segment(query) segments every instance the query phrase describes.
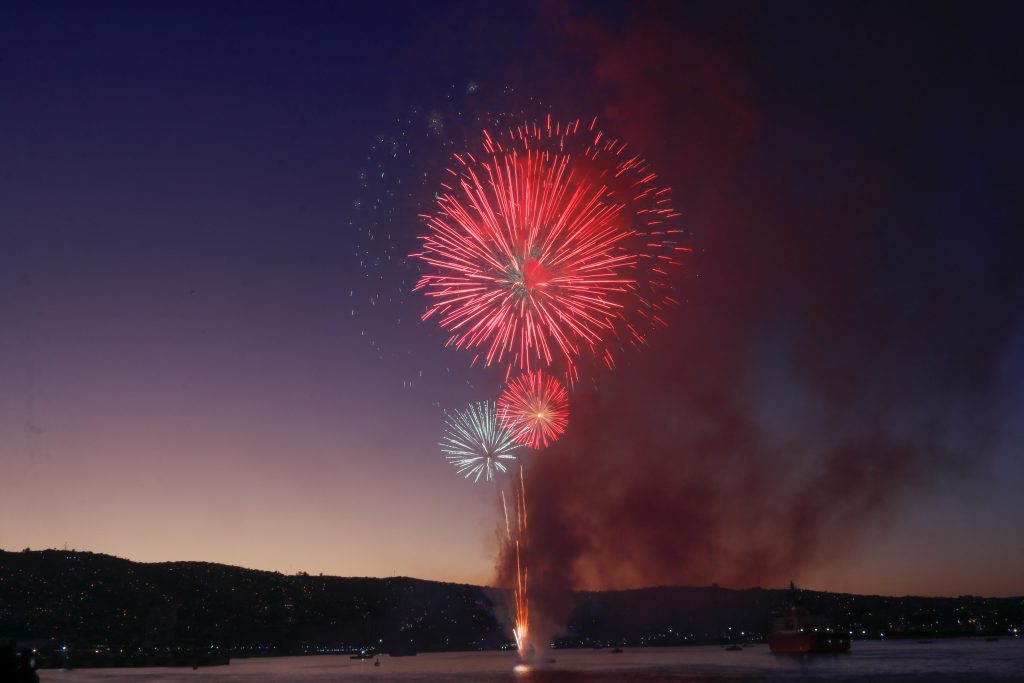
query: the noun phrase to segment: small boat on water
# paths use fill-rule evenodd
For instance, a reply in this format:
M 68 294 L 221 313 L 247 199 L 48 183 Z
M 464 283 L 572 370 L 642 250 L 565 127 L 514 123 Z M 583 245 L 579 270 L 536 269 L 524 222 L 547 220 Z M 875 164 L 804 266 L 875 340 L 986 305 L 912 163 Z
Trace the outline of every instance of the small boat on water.
M 850 650 L 850 639 L 848 634 L 837 629 L 832 619 L 825 615 L 812 613 L 801 604 L 794 585 L 791 581 L 790 586 L 791 596 L 789 608 L 785 614 L 775 617 L 773 621 L 773 631 L 768 637 L 769 649 L 774 653 L 797 654 L 826 653 L 844 653 Z

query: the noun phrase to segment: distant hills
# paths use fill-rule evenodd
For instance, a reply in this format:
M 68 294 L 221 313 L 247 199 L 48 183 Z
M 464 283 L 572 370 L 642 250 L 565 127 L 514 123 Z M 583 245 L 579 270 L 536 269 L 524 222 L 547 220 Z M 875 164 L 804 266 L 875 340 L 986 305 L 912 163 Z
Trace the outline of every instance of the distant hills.
M 353 578 L 282 574 L 202 562 L 137 563 L 107 555 L 59 550 L 0 552 L 0 638 L 35 644 L 40 650 L 65 648 L 94 652 L 130 648 L 173 648 L 214 649 L 240 656 L 251 654 L 290 654 L 372 648 L 427 651 L 493 649 L 511 645 L 504 617 L 509 596 L 503 590 L 406 578 Z M 768 589 L 734 590 L 714 587 L 666 587 L 623 591 L 583 592 L 573 595 L 566 629 L 557 646 L 662 645 L 756 641 L 764 639 L 772 613 L 787 608 L 789 591 Z M 1024 633 L 1024 598 L 960 598 L 886 597 L 802 591 L 806 606 L 827 612 L 858 638 L 909 637 Z

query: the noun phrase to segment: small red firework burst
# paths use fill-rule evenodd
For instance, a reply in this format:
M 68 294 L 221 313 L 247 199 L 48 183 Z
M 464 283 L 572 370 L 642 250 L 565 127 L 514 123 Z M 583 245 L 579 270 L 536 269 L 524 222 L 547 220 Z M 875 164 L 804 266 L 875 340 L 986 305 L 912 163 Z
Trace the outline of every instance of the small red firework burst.
M 550 443 L 556 441 L 565 430 L 568 418 L 568 397 L 566 389 L 558 380 L 539 370 L 524 374 L 508 384 L 498 400 L 498 415 L 505 421 L 517 443 L 535 448 L 545 447 Z
M 447 344 L 478 351 L 473 361 L 482 358 L 485 364 L 507 364 L 507 377 L 515 367 L 524 371 L 557 363 L 570 382 L 578 375 L 577 362 L 586 355 L 612 366 L 615 347 L 643 344 L 650 327 L 665 324 L 661 311 L 672 302 L 667 273 L 690 248 L 681 244 L 683 231 L 669 227 L 678 214 L 671 207 L 667 188 L 658 187 L 657 175 L 643 159 L 626 151 L 626 145 L 581 122 L 553 125 L 549 118 L 546 126 L 522 125 L 496 137 L 485 131 L 482 151 L 456 155 L 449 179 L 441 184 L 435 213 L 421 216 L 427 222 L 422 251 L 412 255 L 429 265 L 416 286 L 432 300 L 423 318 L 436 316 L 441 327 L 451 333 Z

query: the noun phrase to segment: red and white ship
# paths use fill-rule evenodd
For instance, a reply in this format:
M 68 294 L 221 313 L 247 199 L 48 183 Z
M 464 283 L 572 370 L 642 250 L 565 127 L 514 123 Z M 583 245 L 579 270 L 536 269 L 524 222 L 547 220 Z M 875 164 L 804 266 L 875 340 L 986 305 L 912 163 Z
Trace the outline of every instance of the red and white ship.
M 836 629 L 833 620 L 823 614 L 813 614 L 801 605 L 796 595 L 796 590 L 791 581 L 790 587 L 792 595 L 791 602 L 787 613 L 773 619 L 773 631 L 768 638 L 769 647 L 773 653 L 807 654 L 812 653 L 846 653 L 851 648 L 849 635 Z

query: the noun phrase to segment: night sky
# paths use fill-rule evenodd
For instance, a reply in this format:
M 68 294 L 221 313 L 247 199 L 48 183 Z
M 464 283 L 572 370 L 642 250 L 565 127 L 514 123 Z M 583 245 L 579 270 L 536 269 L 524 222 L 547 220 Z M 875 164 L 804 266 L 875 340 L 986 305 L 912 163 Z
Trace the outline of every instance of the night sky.
M 431 322 L 418 323 L 427 301 L 412 289 L 420 267 L 408 261 L 447 160 L 493 122 L 594 116 L 651 161 L 670 185 L 699 255 L 675 284 L 683 302 L 651 344 L 573 391 L 569 431 L 554 449 L 532 455 L 526 471 L 537 534 L 537 568 L 571 587 L 603 588 L 667 584 L 782 585 L 791 578 L 816 589 L 888 593 L 1018 595 L 1024 593 L 1024 534 L 1020 493 L 1024 486 L 1024 209 L 1018 167 L 1024 151 L 1020 11 L 992 4 L 843 4 L 391 3 L 92 3 L 3 5 L 0 13 L 0 547 L 73 547 L 145 561 L 202 560 L 282 571 L 494 582 L 497 550 L 495 488 L 462 481 L 437 450 L 444 410 L 497 396 L 504 374 L 476 365 Z

